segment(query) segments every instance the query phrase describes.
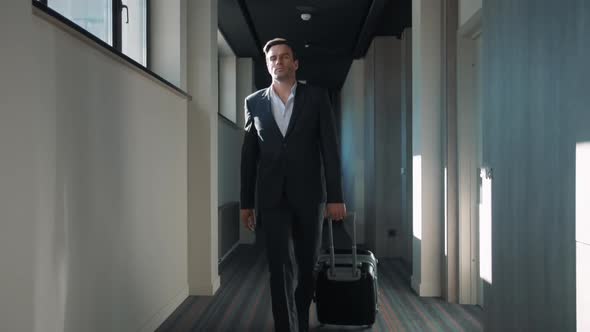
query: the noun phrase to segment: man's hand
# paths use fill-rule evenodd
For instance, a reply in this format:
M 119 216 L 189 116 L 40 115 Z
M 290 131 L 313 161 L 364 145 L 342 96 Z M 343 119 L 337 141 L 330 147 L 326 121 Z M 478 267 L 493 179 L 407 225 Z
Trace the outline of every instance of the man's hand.
M 255 214 L 255 210 L 253 209 L 241 209 L 240 212 L 240 218 L 245 227 L 251 231 L 254 231 L 256 225 Z
M 333 220 L 343 220 L 346 215 L 346 207 L 344 203 L 328 203 L 326 206 L 326 216 L 332 219 Z

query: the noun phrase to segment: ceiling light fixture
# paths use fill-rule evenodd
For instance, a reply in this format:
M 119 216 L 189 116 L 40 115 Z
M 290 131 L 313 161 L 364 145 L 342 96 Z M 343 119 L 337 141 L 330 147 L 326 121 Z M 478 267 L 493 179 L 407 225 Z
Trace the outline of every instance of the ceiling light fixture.
M 302 13 L 301 15 L 301 19 L 304 21 L 309 21 L 311 18 L 311 14 L 309 13 Z

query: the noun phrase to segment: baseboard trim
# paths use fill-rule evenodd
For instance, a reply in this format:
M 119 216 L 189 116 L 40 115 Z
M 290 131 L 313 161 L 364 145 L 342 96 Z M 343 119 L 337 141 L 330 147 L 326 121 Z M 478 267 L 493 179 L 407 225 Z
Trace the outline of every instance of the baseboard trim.
M 192 296 L 211 296 L 215 295 L 215 294 L 220 287 L 220 279 L 219 274 L 212 279 L 210 284 L 205 285 L 199 284 L 192 287 L 189 284 L 189 295 Z
M 235 243 L 219 260 L 218 264 L 221 264 L 226 258 L 230 256 L 233 251 L 237 248 L 240 243 L 239 241 Z
M 219 290 L 220 286 L 220 277 L 218 276 L 213 280 L 212 289 L 212 295 L 213 295 Z
M 418 296 L 423 297 L 440 297 L 441 295 L 441 289 L 435 285 L 427 283 L 424 283 L 418 280 L 412 276 L 411 279 L 411 286 Z
M 143 332 L 152 332 L 156 330 L 182 303 L 189 295 L 189 288 L 188 283 L 174 296 L 172 300 L 163 307 L 150 318 L 147 323 L 142 326 L 138 331 Z
M 418 279 L 413 276 L 411 276 L 411 288 L 413 289 L 415 293 L 419 295 L 420 293 L 420 284 Z

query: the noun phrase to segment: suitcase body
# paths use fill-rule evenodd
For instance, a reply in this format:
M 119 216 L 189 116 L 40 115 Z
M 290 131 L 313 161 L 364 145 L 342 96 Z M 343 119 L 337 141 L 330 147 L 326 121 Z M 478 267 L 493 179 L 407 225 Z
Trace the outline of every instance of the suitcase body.
M 377 310 L 378 291 L 377 274 L 377 260 L 371 251 L 365 250 L 356 250 L 356 236 L 353 225 L 353 249 L 334 250 L 331 220 L 329 222 L 330 244 L 330 250 L 322 252 L 316 266 L 317 279 L 315 297 L 318 321 L 322 324 L 347 325 L 364 325 L 371 326 L 375 321 Z

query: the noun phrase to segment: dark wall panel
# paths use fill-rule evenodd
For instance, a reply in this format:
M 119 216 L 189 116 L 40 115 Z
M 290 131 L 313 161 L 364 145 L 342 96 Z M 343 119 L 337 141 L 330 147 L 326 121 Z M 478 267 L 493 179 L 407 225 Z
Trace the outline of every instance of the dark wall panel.
M 483 110 L 484 162 L 493 168 L 492 284 L 485 287 L 486 331 L 576 331 L 575 246 L 575 144 L 590 140 L 590 95 L 586 89 L 590 84 L 590 49 L 588 39 L 590 32 L 590 2 L 583 0 L 558 1 L 540 0 L 495 0 L 483 2 L 482 99 Z

